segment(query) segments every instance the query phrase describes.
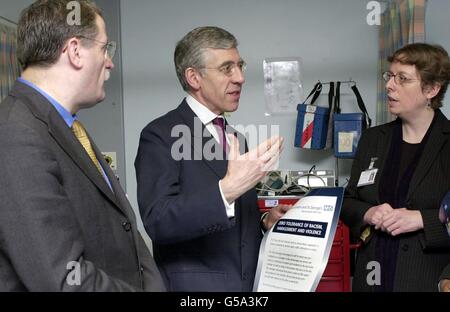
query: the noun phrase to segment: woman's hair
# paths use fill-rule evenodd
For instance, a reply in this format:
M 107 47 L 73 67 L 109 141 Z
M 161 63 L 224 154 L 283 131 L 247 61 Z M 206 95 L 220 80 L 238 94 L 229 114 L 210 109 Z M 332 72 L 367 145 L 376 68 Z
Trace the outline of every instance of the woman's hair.
M 450 80 L 450 62 L 448 53 L 441 45 L 433 45 L 422 43 L 413 43 L 405 46 L 396 51 L 393 55 L 388 58 L 390 63 L 396 62 L 407 65 L 414 65 L 420 77 L 422 89 L 438 84 L 441 86 L 439 93 L 435 97 L 431 99 L 431 107 L 435 109 L 442 107 L 442 103 Z

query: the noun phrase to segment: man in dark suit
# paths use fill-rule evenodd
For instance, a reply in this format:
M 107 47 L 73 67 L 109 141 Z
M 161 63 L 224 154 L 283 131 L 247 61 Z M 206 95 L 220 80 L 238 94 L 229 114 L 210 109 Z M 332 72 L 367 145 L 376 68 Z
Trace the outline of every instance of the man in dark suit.
M 108 41 L 103 18 L 99 9 L 90 1 L 79 1 L 81 12 L 79 25 L 71 25 L 67 22 L 68 0 L 39 0 L 22 12 L 18 27 L 18 52 L 24 71 L 8 97 L 0 104 L 0 161 L 2 168 L 0 180 L 0 291 L 165 291 L 164 285 L 159 272 L 137 229 L 135 215 L 121 187 L 111 170 L 101 156 L 100 152 L 77 119 L 76 114 L 80 109 L 93 106 L 105 99 L 104 83 L 113 67 L 114 43 Z
M 245 140 L 238 134 L 226 136 L 224 113 L 237 110 L 244 80 L 243 71 L 245 64 L 238 53 L 236 40 L 232 34 L 218 27 L 200 27 L 189 32 L 177 45 L 175 52 L 175 65 L 178 77 L 188 95 L 177 108 L 148 124 L 142 132 L 135 165 L 137 174 L 139 206 L 145 227 L 153 242 L 155 259 L 161 271 L 167 287 L 172 291 L 252 291 L 262 231 L 269 228 L 290 207 L 282 206 L 274 208 L 262 220 L 258 208 L 254 187 L 277 162 L 282 145 L 282 139 L 278 137 L 271 138 L 253 150 L 241 155 L 239 147 L 245 152 Z

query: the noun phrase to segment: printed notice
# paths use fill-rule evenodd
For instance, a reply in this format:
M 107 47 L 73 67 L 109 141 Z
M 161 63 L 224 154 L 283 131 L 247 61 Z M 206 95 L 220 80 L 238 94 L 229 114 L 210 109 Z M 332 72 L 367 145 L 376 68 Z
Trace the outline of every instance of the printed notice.
M 338 152 L 341 153 L 351 153 L 353 150 L 353 141 L 354 143 L 355 132 L 339 132 L 338 135 Z
M 300 200 L 266 234 L 261 244 L 257 272 L 253 291 L 269 291 L 274 292 L 299 291 L 306 292 L 315 291 L 325 268 L 332 245 L 342 203 L 343 188 L 320 188 L 312 191 Z

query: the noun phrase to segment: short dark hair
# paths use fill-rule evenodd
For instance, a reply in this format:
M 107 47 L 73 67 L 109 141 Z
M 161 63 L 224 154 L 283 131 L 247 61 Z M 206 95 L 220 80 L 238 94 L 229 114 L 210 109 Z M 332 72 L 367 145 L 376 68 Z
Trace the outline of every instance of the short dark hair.
M 422 88 L 439 84 L 441 87 L 439 92 L 431 101 L 431 107 L 435 109 L 442 107 L 442 103 L 450 80 L 450 61 L 448 53 L 442 46 L 423 43 L 413 43 L 405 46 L 396 51 L 393 55 L 388 58 L 390 63 L 397 62 L 408 65 L 414 65 L 418 71 L 421 81 Z
M 184 90 L 189 91 L 190 87 L 185 77 L 185 72 L 189 67 L 196 68 L 201 68 L 204 64 L 204 51 L 209 48 L 214 49 L 231 49 L 237 47 L 238 43 L 235 37 L 227 31 L 221 28 L 213 26 L 206 26 L 200 27 L 194 29 L 187 34 L 177 43 L 174 55 L 174 60 L 176 72 L 179 80 Z
M 80 36 L 90 38 L 97 36 L 98 32 L 96 21 L 97 16 L 103 17 L 101 11 L 94 3 L 89 0 L 78 0 L 77 2 L 80 6 L 80 25 L 72 25 L 68 21 L 68 17 L 71 9 L 69 5 L 71 0 L 38 0 L 22 11 L 18 25 L 18 58 L 23 70 L 30 66 L 41 66 L 46 67 L 55 63 L 58 59 L 67 40 L 73 37 Z

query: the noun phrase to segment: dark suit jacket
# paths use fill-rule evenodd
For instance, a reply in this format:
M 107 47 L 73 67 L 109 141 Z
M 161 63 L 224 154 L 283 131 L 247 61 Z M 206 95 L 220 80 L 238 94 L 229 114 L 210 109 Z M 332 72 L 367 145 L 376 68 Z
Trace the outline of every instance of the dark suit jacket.
M 227 215 L 217 182 L 224 177 L 227 167 L 227 160 L 207 160 L 199 152 L 212 137 L 202 137 L 203 130 L 209 134 L 198 118 L 194 127 L 195 114 L 184 100 L 178 108 L 153 121 L 144 128 L 141 135 L 138 153 L 135 164 L 137 174 L 139 207 L 145 227 L 153 242 L 155 259 L 162 273 L 168 289 L 172 291 L 251 291 L 256 267 L 261 235 L 256 195 L 255 190 L 249 191 L 236 201 L 236 217 L 230 220 Z M 179 150 L 180 142 L 185 143 L 184 150 L 193 160 L 175 160 L 171 155 L 172 148 Z M 195 154 L 194 146 L 199 147 Z M 180 130 L 185 132 L 179 136 Z
M 400 235 L 400 240 L 394 284 L 394 291 L 437 291 L 436 284 L 444 268 L 450 261 L 450 246 L 448 242 L 448 235 L 445 228 L 439 219 L 439 207 L 444 196 L 450 188 L 450 123 L 440 110 L 436 110 L 437 118 L 416 170 L 412 178 L 406 200 L 408 209 L 420 211 L 423 219 L 424 229 L 419 231 Z M 394 122 L 369 129 L 364 132 L 359 143 L 357 155 L 354 161 L 341 215 L 342 220 L 349 226 L 355 237 L 359 237 L 363 226 L 363 217 L 367 210 L 373 206 L 382 204 L 379 199 L 379 185 L 386 158 L 388 154 L 394 123 Z M 376 240 L 376 231 L 374 237 L 365 245 L 358 249 L 353 288 L 357 291 L 371 291 L 366 281 L 367 274 L 372 270 L 366 266 L 371 261 L 375 260 L 374 256 Z M 372 157 L 379 157 L 374 166 L 379 169 L 374 184 L 362 187 L 356 187 L 362 171 L 368 170 Z
M 144 290 L 163 291 L 164 287 L 160 274 L 136 227 L 135 215 L 120 185 L 94 145 L 94 150 L 112 185 L 113 193 L 77 139 L 56 110 L 43 96 L 30 87 L 18 82 L 8 97 L 0 105 L 0 163 L 2 169 L 0 175 L 0 291 L 125 291 Z M 71 261 L 77 262 L 81 273 L 79 286 L 69 286 L 77 281 L 77 270 L 69 272 Z

